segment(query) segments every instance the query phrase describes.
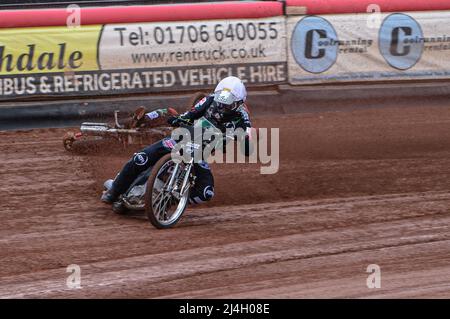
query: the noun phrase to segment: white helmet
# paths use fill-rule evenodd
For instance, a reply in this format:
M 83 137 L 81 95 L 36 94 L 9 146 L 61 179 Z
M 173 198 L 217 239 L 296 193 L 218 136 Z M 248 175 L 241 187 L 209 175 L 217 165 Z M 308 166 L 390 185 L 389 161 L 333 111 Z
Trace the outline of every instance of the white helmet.
M 214 100 L 219 108 L 222 108 L 230 110 L 236 110 L 239 106 L 243 104 L 246 99 L 247 95 L 245 86 L 242 81 L 238 78 L 233 76 L 229 76 L 221 80 L 216 87 L 214 91 Z

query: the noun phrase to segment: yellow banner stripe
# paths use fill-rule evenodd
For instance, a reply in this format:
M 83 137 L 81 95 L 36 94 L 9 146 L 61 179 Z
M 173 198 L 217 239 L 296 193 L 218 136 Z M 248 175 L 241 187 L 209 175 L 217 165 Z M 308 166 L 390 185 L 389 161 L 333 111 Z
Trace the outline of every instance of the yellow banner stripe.
M 99 70 L 97 58 L 98 42 L 102 28 L 102 25 L 92 25 L 73 28 L 65 27 L 44 27 L 28 28 L 0 29 L 0 74 L 3 75 L 42 73 L 55 72 L 65 72 Z

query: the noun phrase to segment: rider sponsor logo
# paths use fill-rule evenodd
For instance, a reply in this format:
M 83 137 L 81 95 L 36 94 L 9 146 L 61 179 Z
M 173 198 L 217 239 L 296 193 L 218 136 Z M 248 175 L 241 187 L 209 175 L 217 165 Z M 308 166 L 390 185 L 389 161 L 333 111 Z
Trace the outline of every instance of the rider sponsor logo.
M 206 95 L 204 98 L 197 102 L 192 109 L 195 110 L 199 110 L 206 101 Z
M 210 168 L 207 162 L 205 161 L 201 161 L 197 164 L 202 168 L 205 169 L 210 170 Z
M 209 185 L 204 189 L 203 197 L 206 199 L 204 200 L 210 200 L 214 195 L 213 187 Z
M 142 152 L 140 153 L 135 154 L 134 159 L 135 164 L 140 166 L 145 165 L 148 161 L 148 157 L 146 153 Z
M 165 147 L 169 149 L 173 149 L 175 147 L 176 143 L 173 139 L 164 139 L 162 142 Z
M 405 14 L 397 13 L 389 15 L 383 22 L 379 34 L 379 44 L 380 52 L 388 64 L 394 68 L 400 70 L 406 70 L 414 66 L 421 58 L 424 47 L 424 42 L 414 40 L 423 38 L 423 33 L 420 26 L 416 20 Z
M 299 21 L 295 27 L 292 35 L 291 44 L 291 49 L 294 57 L 298 65 L 308 72 L 313 73 L 320 73 L 324 72 L 333 66 L 336 61 L 338 53 L 338 39 L 337 34 L 333 27 L 328 21 L 321 17 L 312 16 L 308 16 Z
M 154 111 L 149 113 L 145 114 L 148 115 L 146 116 L 153 120 L 154 119 L 158 118 L 159 116 L 158 112 Z
M 194 109 L 199 109 L 203 104 L 204 103 L 206 102 L 207 98 L 208 97 L 205 97 L 201 99 L 194 107 Z

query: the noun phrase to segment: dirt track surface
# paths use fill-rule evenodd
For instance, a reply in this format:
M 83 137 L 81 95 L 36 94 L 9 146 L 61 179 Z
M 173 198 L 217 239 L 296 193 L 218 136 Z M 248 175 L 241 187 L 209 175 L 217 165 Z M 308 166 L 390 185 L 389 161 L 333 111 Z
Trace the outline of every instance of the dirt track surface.
M 280 127 L 280 171 L 273 175 L 260 175 L 257 164 L 213 164 L 217 196 L 210 204 L 188 210 L 174 230 L 155 230 L 142 215 L 118 216 L 98 200 L 103 180 L 114 176 L 131 152 L 87 156 L 67 153 L 62 147 L 61 138 L 65 130 L 53 129 L 0 133 L 0 264 L 0 298 L 107 297 L 178 298 L 279 298 L 358 297 L 367 298 L 450 297 L 450 107 L 398 108 L 285 116 L 275 119 L 261 118 L 254 122 L 259 127 Z M 371 263 L 381 266 L 381 289 L 368 289 L 366 269 Z M 68 289 L 66 267 L 72 264 L 81 266 L 81 289 Z

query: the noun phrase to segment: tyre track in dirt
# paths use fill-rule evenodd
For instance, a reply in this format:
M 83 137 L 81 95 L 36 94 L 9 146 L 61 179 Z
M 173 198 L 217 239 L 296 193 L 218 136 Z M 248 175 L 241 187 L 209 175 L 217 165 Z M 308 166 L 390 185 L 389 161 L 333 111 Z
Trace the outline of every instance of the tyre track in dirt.
M 222 245 L 140 256 L 84 265 L 80 265 L 85 273 L 83 287 L 77 294 L 84 297 L 95 296 L 98 292 L 109 293 L 119 290 L 125 284 L 145 283 L 152 286 L 152 290 L 157 290 L 156 285 L 189 277 L 226 271 L 236 272 L 235 276 L 244 269 L 265 265 L 277 266 L 277 264 L 292 261 L 300 262 L 305 259 L 321 259 L 338 255 L 342 256 L 367 251 L 394 250 L 405 246 L 420 247 L 444 247 L 440 264 L 450 263 L 450 219 L 448 215 L 436 216 L 432 219 L 417 218 L 407 223 L 403 220 L 392 222 L 378 222 L 339 228 L 318 230 L 276 237 Z M 0 290 L 0 297 L 41 297 L 46 295 L 55 296 L 65 293 L 73 294 L 61 279 L 61 271 L 52 270 L 47 272 L 15 277 L 11 279 L 4 276 Z M 224 206 L 224 211 L 239 214 L 239 209 Z M 383 199 L 377 199 L 375 205 L 379 208 L 384 208 Z M 195 213 L 200 220 L 207 213 L 201 210 Z M 384 202 L 398 202 L 398 198 L 387 198 Z M 303 210 L 317 209 L 316 204 L 310 207 L 304 205 Z M 364 198 L 361 204 L 370 203 L 370 198 Z M 58 279 L 36 280 L 43 277 L 53 277 Z M 208 295 L 193 293 L 198 297 L 207 297 Z M 447 277 L 447 288 L 450 288 L 450 277 Z M 446 202 L 450 204 L 450 195 L 446 195 Z M 340 207 L 342 203 L 336 200 L 335 206 Z M 441 276 L 450 273 L 448 268 Z M 272 204 L 276 209 L 280 209 L 279 205 Z M 17 284 L 18 280 L 26 282 Z M 420 195 L 426 201 L 426 196 Z M 185 293 L 185 297 L 191 296 Z

